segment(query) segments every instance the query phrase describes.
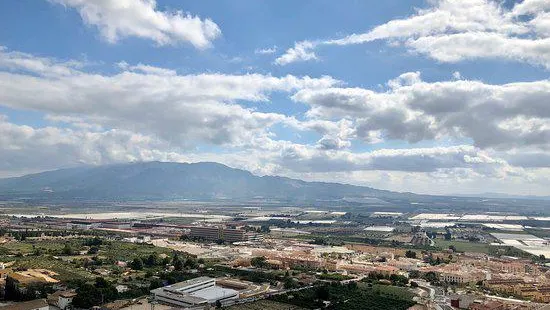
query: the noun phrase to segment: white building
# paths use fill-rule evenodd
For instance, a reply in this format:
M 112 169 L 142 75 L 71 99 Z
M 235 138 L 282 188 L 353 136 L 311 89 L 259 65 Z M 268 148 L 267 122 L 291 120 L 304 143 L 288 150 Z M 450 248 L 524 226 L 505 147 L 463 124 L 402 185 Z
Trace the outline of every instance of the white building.
M 189 280 L 153 290 L 151 292 L 155 300 L 161 303 L 177 307 L 188 307 L 204 305 L 216 303 L 218 301 L 223 303 L 234 299 L 238 299 L 239 295 L 238 291 L 221 287 L 216 285 L 216 279 L 207 277 L 200 277 Z
M 73 298 L 77 295 L 74 291 L 58 291 L 54 293 L 49 295 L 48 296 L 48 303 L 53 306 L 62 310 L 64 310 L 68 308 L 72 305 Z

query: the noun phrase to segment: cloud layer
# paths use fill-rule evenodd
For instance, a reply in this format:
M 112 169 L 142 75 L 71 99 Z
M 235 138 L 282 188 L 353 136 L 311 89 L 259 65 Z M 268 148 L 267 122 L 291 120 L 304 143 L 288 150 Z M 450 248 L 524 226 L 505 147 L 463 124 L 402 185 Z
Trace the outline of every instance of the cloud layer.
M 117 63 L 118 72 L 106 74 L 90 71 L 84 62 L 58 60 L 0 48 L 0 104 L 8 109 L 38 113 L 47 125 L 24 125 L 13 122 L 6 116 L 0 116 L 0 172 L 7 174 L 22 171 L 51 169 L 83 163 L 92 164 L 149 160 L 190 161 L 213 160 L 261 174 L 278 174 L 315 180 L 319 179 L 377 185 L 381 178 L 388 179 L 393 189 L 406 190 L 414 178 L 439 180 L 453 184 L 522 184 L 539 192 L 548 181 L 545 172 L 550 165 L 550 157 L 546 156 L 550 141 L 549 130 L 550 111 L 545 103 L 550 101 L 550 80 L 495 85 L 458 79 L 450 81 L 424 82 L 420 72 L 407 72 L 387 82 L 384 89 L 375 90 L 347 86 L 343 82 L 328 76 L 315 77 L 287 75 L 278 77 L 261 74 L 180 74 L 176 71 L 144 64 Z M 275 93 L 285 96 L 291 103 L 307 107 L 303 116 L 268 111 L 261 107 L 278 104 L 271 99 Z M 383 143 L 393 141 L 432 144 L 426 147 L 389 148 Z M 278 137 L 278 128 L 284 128 L 296 135 L 306 134 L 314 138 L 309 140 Z M 442 141 L 456 141 L 446 146 L 437 146 Z
M 368 32 L 350 35 L 337 39 L 328 40 L 302 41 L 298 42 L 275 60 L 278 65 L 285 65 L 293 62 L 319 59 L 314 50 L 322 46 L 339 46 L 363 44 L 378 40 L 385 40 L 393 46 L 403 46 L 412 52 L 424 55 L 441 62 L 455 62 L 473 59 L 499 59 L 524 62 L 550 69 L 550 9 L 547 1 L 535 0 L 525 0 L 516 4 L 510 9 L 504 8 L 500 2 L 489 0 L 433 0 L 429 8 L 418 10 L 416 14 L 403 19 L 396 19 L 375 27 Z

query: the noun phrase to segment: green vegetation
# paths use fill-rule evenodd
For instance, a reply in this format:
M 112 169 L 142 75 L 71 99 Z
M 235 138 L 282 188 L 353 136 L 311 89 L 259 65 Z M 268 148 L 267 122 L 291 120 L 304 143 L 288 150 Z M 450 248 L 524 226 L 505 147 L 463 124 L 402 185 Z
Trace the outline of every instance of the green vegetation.
M 372 285 L 370 286 L 380 283 L 388 283 L 394 286 L 399 286 L 403 287 L 407 285 L 409 283 L 409 279 L 407 277 L 400 275 L 395 274 L 387 275 L 381 273 L 377 273 L 371 272 L 368 276 L 361 281 L 366 283 Z
M 78 308 L 90 308 L 94 306 L 104 304 L 104 303 L 116 300 L 119 296 L 119 295 L 114 285 L 110 282 L 103 278 L 99 277 L 95 279 L 95 283 L 91 284 L 84 281 L 78 281 L 72 284 L 78 288 L 76 288 L 77 296 L 73 300 L 73 305 Z
M 317 277 L 322 280 L 341 281 L 346 280 L 354 278 L 353 277 L 336 273 L 323 273 Z
M 261 268 L 265 268 L 269 266 L 270 265 L 266 262 L 266 258 L 263 256 L 259 256 L 261 257 L 253 257 L 251 260 L 251 265 L 255 267 Z
M 463 241 L 437 239 L 435 241 L 435 246 L 439 248 L 440 250 L 444 250 L 449 249 L 450 246 L 454 246 L 455 250 L 459 252 L 466 252 L 483 253 L 488 254 L 489 252 L 490 245 L 485 243 L 479 243 Z
M 407 250 L 405 254 L 405 257 L 410 258 L 416 259 L 417 258 L 417 254 L 416 252 L 411 250 Z
M 325 301 L 330 302 L 328 309 L 342 310 L 361 309 L 403 310 L 408 308 L 416 304 L 411 300 L 409 295 L 402 294 L 404 291 L 391 291 L 386 288 L 370 287 L 353 283 L 345 285 L 341 285 L 337 283 L 323 285 L 272 297 L 272 300 L 298 306 L 309 309 L 314 309 L 323 307 Z
M 525 258 L 532 258 L 533 255 L 510 246 L 505 246 L 491 245 L 484 243 L 480 243 L 464 241 L 448 240 L 436 239 L 435 244 L 439 249 L 444 250 L 453 247 L 458 252 L 467 252 L 482 253 L 491 255 L 496 256 L 501 256 L 501 255 L 518 257 Z
M 232 306 L 226 309 L 235 310 L 301 310 L 306 308 L 300 308 L 300 307 L 287 304 L 273 301 L 269 300 L 260 300 L 255 302 Z

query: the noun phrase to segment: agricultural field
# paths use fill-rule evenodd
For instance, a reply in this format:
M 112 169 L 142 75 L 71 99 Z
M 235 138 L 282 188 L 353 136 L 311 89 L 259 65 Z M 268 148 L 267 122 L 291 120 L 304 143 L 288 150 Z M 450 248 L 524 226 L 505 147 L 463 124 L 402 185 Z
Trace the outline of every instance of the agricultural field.
M 479 243 L 464 241 L 447 240 L 439 239 L 435 239 L 435 246 L 443 250 L 447 249 L 451 246 L 454 246 L 458 252 L 469 252 L 489 254 L 491 246 L 485 243 Z

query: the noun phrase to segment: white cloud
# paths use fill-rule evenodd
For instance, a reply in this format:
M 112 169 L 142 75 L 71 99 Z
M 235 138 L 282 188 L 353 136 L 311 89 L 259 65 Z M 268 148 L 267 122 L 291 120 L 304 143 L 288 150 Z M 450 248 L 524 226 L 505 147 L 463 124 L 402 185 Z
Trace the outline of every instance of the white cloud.
M 514 7 L 511 13 L 512 16 L 531 15 L 550 10 L 550 3 L 546 0 L 524 0 L 517 3 Z
M 156 0 L 96 0 L 92 1 L 84 0 L 48 0 L 77 10 L 85 23 L 97 27 L 104 38 L 110 43 L 114 43 L 125 37 L 137 37 L 151 40 L 160 45 L 175 45 L 181 42 L 187 42 L 200 49 L 210 47 L 213 40 L 222 35 L 218 25 L 209 19 L 204 19 L 179 11 L 172 12 L 166 11 L 158 11 Z
M 66 76 L 78 74 L 78 69 L 84 66 L 83 62 L 73 61 L 59 61 L 51 58 L 39 57 L 30 54 L 14 51 L 9 51 L 5 46 L 0 46 L 0 68 L 7 70 L 30 72 L 41 75 L 54 77 L 55 76 Z
M 78 116 L 92 123 L 101 125 L 106 128 L 121 128 L 153 134 L 175 143 L 188 143 L 205 142 L 217 144 L 234 145 L 246 144 L 253 136 L 269 134 L 268 129 L 273 124 L 284 121 L 287 117 L 281 114 L 258 112 L 233 103 L 237 100 L 258 101 L 267 101 L 269 93 L 274 91 L 291 92 L 304 88 L 327 87 L 339 82 L 329 77 L 316 78 L 288 76 L 278 78 L 261 74 L 238 75 L 210 74 L 188 75 L 181 76 L 166 70 L 143 65 L 133 66 L 122 63 L 120 67 L 132 70 L 109 76 L 94 74 L 77 71 L 67 75 L 53 76 L 47 73 L 48 66 L 33 71 L 26 63 L 16 68 L 17 61 L 11 61 L 9 67 L 12 72 L 0 72 L 0 100 L 3 105 L 16 109 L 33 110 L 55 115 Z M 0 65 L 7 59 L 12 60 L 18 55 L 5 51 L 0 53 Z M 64 64 L 51 60 L 53 70 L 67 68 Z M 30 73 L 20 72 L 19 68 L 30 70 Z M 27 92 L 30 87 L 34 92 Z
M 119 129 L 104 130 L 92 132 L 81 128 L 74 129 L 51 127 L 36 128 L 11 123 L 5 117 L 0 120 L 0 153 L 3 159 L 0 170 L 5 170 L 11 167 L 25 167 L 37 169 L 46 169 L 83 163 L 88 164 L 102 164 L 118 162 L 164 160 L 185 161 L 191 159 L 186 154 L 190 149 L 174 145 L 163 139 Z M 336 148 L 320 148 L 292 143 L 287 141 L 277 141 L 271 140 L 266 143 L 257 144 L 251 153 L 257 155 L 249 157 L 258 163 L 267 162 L 275 165 L 284 170 L 311 172 L 370 170 L 431 172 L 444 168 L 463 168 L 483 166 L 496 168 L 507 165 L 504 161 L 492 158 L 484 152 L 471 146 L 442 147 L 410 149 L 384 149 L 362 153 L 353 153 L 349 151 L 332 150 Z M 207 158 L 212 158 L 218 161 L 227 154 L 207 154 Z M 243 153 L 239 155 L 245 157 L 249 155 Z
M 462 33 L 460 34 L 450 34 L 438 36 L 427 36 L 408 40 L 405 44 L 418 53 L 425 54 L 438 61 L 451 63 L 466 60 L 480 58 L 507 59 L 508 60 L 521 61 L 550 68 L 550 38 L 536 39 L 511 38 L 501 34 L 493 33 Z
M 175 70 L 174 70 L 163 68 L 147 65 L 140 63 L 134 66 L 130 66 L 129 64 L 124 61 L 117 63 L 118 67 L 123 70 L 140 72 L 145 74 L 158 75 L 162 75 L 173 76 L 177 74 Z
M 87 130 L 51 127 L 37 128 L 9 123 L 7 119 L 3 117 L 0 121 L 0 155 L 3 159 L 0 163 L 0 170 L 20 170 L 24 169 L 41 170 L 53 169 L 81 164 L 102 164 L 120 162 L 151 160 L 158 159 L 161 154 L 168 154 L 166 144 L 152 137 L 117 129 L 99 132 L 91 132 Z M 165 149 L 161 152 L 159 148 Z
M 265 55 L 274 54 L 277 50 L 277 46 L 274 46 L 272 47 L 257 49 L 253 52 L 256 54 Z
M 300 41 L 302 42 L 297 42 L 293 48 L 289 48 L 286 52 L 275 60 L 275 64 L 280 65 L 286 65 L 293 62 L 302 61 L 314 60 L 318 59 L 316 55 L 313 50 L 318 44 L 313 42 L 307 41 Z
M 387 40 L 393 45 L 403 45 L 411 51 L 426 55 L 441 62 L 454 62 L 472 59 L 503 59 L 509 61 L 521 61 L 550 69 L 550 31 L 548 1 L 542 0 L 529 0 L 518 3 L 510 10 L 506 10 L 499 2 L 491 0 L 434 0 L 429 8 L 417 10 L 416 14 L 406 18 L 393 20 L 378 26 L 367 32 L 359 34 L 353 34 L 339 39 L 316 41 L 304 49 L 299 46 L 300 42 L 277 59 L 282 65 L 298 61 L 316 60 L 315 48 L 322 46 L 335 45 L 339 46 L 355 44 L 363 44 L 377 40 Z M 308 57 L 300 57 L 296 50 L 303 50 L 302 54 L 311 55 Z
M 36 57 L 2 48 L 0 52 L 0 105 L 19 111 L 37 111 L 49 125 L 44 127 L 17 125 L 0 115 L 0 174 L 16 171 L 36 171 L 74 165 L 79 163 L 96 164 L 145 160 L 186 161 L 216 161 L 262 174 L 272 174 L 361 184 L 378 176 L 397 181 L 394 189 L 410 185 L 409 178 L 418 174 L 424 185 L 441 180 L 453 185 L 478 184 L 482 179 L 505 188 L 507 178 L 517 191 L 517 181 L 536 182 L 536 188 L 548 181 L 542 173 L 550 164 L 548 156 L 538 158 L 535 165 L 532 158 L 545 153 L 550 146 L 549 127 L 550 111 L 546 105 L 550 95 L 550 80 L 492 85 L 476 81 L 457 80 L 431 83 L 422 81 L 420 72 L 407 72 L 388 82 L 386 90 L 376 91 L 360 88 L 342 88 L 342 82 L 329 77 L 318 78 L 253 74 L 241 75 L 213 74 L 179 75 L 174 71 L 142 64 L 118 63 L 121 72 L 109 75 L 87 72 L 84 66 L 75 62 Z M 432 142 L 436 146 L 442 139 L 451 140 L 455 138 L 473 140 L 476 146 L 467 145 L 405 149 L 380 149 L 381 145 L 368 146 L 375 151 L 358 151 L 353 147 L 365 142 L 374 144 L 389 139 Z M 282 93 L 308 108 L 304 115 L 262 112 L 262 106 L 274 92 Z M 309 142 L 280 140 L 273 131 L 276 126 L 284 126 L 292 133 L 307 133 Z
M 472 140 L 476 146 L 483 148 L 502 148 L 530 146 L 540 148 L 550 148 L 550 110 L 546 104 L 550 99 L 550 80 L 492 85 L 476 81 L 460 80 L 430 83 L 421 81 L 418 72 L 404 74 L 388 83 L 390 87 L 389 91 L 381 92 L 358 88 L 302 89 L 292 96 L 293 100 L 307 104 L 310 108 L 307 113 L 308 117 L 315 119 L 336 120 L 343 118 L 352 120 L 355 136 L 368 142 L 371 137 L 381 136 L 385 139 L 395 139 L 413 142 L 446 138 L 467 138 Z

